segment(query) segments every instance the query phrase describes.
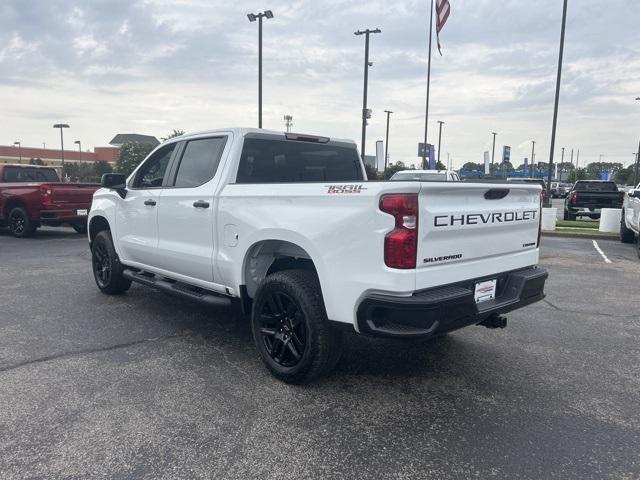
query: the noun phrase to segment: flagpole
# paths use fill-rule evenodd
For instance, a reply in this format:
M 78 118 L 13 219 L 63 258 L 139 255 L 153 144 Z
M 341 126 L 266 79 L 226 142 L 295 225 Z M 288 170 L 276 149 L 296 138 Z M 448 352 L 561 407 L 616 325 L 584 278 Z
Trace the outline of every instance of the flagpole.
M 431 59 L 432 41 L 433 10 L 433 0 L 430 0 L 430 20 L 429 31 L 428 54 L 428 66 L 427 79 L 426 102 L 425 122 L 424 133 L 424 148 L 422 160 L 423 166 L 422 164 L 423 169 L 426 169 L 427 141 L 428 126 L 429 106 L 430 82 Z

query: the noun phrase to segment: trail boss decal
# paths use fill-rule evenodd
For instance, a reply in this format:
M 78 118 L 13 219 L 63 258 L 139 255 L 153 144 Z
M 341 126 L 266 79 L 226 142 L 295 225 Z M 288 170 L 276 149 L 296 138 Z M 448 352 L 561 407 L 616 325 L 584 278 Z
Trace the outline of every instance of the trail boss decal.
M 328 189 L 327 194 L 358 194 L 362 191 L 368 189 L 360 184 L 348 184 L 346 185 L 325 185 Z
M 434 227 L 445 227 L 475 225 L 518 222 L 527 221 L 531 221 L 536 219 L 538 214 L 538 210 L 524 210 L 526 211 L 496 212 L 483 214 L 441 215 L 434 216 Z

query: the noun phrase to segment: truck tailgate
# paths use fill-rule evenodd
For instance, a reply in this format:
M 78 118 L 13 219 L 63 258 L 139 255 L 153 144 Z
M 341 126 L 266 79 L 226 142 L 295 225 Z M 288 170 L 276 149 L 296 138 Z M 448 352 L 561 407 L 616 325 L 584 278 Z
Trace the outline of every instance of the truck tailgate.
M 577 191 L 575 194 L 575 201 L 571 198 L 570 206 L 578 208 L 587 208 L 591 209 L 600 208 L 620 208 L 623 201 L 624 194 L 621 192 L 589 192 Z
M 91 203 L 93 194 L 100 186 L 96 184 L 83 184 L 61 183 L 47 183 L 46 185 L 51 191 L 51 200 L 54 205 L 62 207 L 67 205 L 72 206 L 83 206 L 88 209 Z
M 538 239 L 540 215 L 541 186 L 529 184 L 507 184 L 451 182 L 447 183 L 423 183 L 419 195 L 419 232 L 416 271 L 416 289 L 422 289 L 437 285 L 444 285 L 534 265 L 538 260 Z

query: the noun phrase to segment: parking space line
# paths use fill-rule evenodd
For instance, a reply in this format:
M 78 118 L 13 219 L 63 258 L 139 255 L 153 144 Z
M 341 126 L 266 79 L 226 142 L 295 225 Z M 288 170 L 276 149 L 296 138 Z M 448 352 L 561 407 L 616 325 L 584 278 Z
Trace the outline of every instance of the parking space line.
M 593 245 L 596 251 L 601 255 L 605 262 L 606 263 L 612 263 L 612 262 L 606 255 L 599 246 L 596 240 L 593 240 Z

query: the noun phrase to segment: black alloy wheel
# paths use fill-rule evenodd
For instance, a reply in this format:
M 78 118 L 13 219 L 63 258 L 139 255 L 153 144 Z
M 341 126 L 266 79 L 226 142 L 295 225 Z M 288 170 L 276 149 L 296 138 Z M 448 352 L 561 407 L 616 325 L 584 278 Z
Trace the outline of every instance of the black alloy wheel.
M 266 351 L 273 361 L 279 365 L 289 368 L 297 365 L 303 357 L 307 343 L 307 331 L 305 325 L 305 318 L 301 308 L 294 299 L 282 292 L 271 292 L 267 298 L 260 313 L 260 335 Z
M 107 288 L 110 282 L 112 274 L 112 261 L 106 246 L 103 242 L 96 242 L 93 251 L 92 259 L 94 274 L 97 283 L 100 288 Z
M 9 211 L 7 224 L 11 232 L 15 237 L 22 238 L 32 235 L 36 229 L 36 224 L 31 220 L 27 211 L 22 207 L 15 207 Z
M 19 235 L 23 234 L 26 228 L 26 220 L 20 212 L 14 211 L 11 216 L 9 220 L 9 225 L 11 230 L 15 235 Z

